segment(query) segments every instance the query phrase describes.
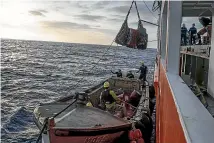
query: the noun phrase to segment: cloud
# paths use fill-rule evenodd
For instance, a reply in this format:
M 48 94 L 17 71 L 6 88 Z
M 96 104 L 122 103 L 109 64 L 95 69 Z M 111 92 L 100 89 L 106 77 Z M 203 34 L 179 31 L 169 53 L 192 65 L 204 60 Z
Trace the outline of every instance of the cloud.
M 83 14 L 81 15 L 75 15 L 76 18 L 77 16 L 77 18 L 86 20 L 93 21 L 101 20 L 107 17 L 103 16 L 97 15 L 94 15 Z
M 108 9 L 108 10 L 121 13 L 127 13 L 129 9 L 130 6 L 124 5 L 125 6 L 120 6 L 109 8 Z
M 80 24 L 72 22 L 60 21 L 41 21 L 40 24 L 44 27 L 48 27 L 62 29 L 80 29 L 78 28 L 85 29 L 91 29 L 91 27 L 89 25 L 85 24 Z
M 44 10 L 40 9 L 42 10 L 37 10 L 42 13 L 48 13 L 46 12 L 48 11 Z
M 77 2 L 76 5 L 80 8 L 85 9 L 89 9 L 91 7 L 89 5 L 82 3 Z
M 32 10 L 28 12 L 31 13 L 29 14 L 36 16 L 46 16 L 42 13 L 47 13 L 47 11 L 45 10 Z
M 118 22 L 122 24 L 124 21 L 124 19 L 114 18 L 108 18 L 108 20 L 114 22 Z
M 104 44 L 108 45 L 112 40 L 113 39 L 112 36 L 108 35 L 108 34 L 93 30 L 81 29 L 65 29 L 52 27 L 46 28 L 48 27 L 41 27 L 41 31 L 43 32 L 46 37 L 46 38 L 50 38 L 51 40 L 65 42 L 79 43 L 98 44 Z
M 147 8 L 143 2 L 137 2 L 137 5 L 138 9 L 141 19 L 143 19 L 153 22 L 155 22 L 157 17 L 158 17 L 157 13 L 151 13 Z M 124 2 L 123 5 L 119 5 L 111 7 L 106 9 L 107 11 L 113 13 L 117 15 L 121 15 L 122 16 L 123 14 L 124 20 L 126 15 L 127 15 L 128 11 L 130 8 L 131 3 L 129 2 Z M 132 8 L 129 15 L 129 18 L 133 18 L 134 15 L 136 15 L 135 17 L 137 16 L 136 9 L 135 10 L 135 5 L 133 4 Z M 146 2 L 146 3 L 150 10 L 152 9 L 152 3 L 150 2 Z M 153 16 L 154 14 L 155 16 L 155 17 Z
M 111 29 L 106 29 L 100 28 L 100 25 L 92 25 L 82 24 L 71 22 L 63 21 L 65 22 L 57 21 L 41 21 L 40 23 L 41 27 L 46 28 L 54 29 L 63 30 L 69 30 L 78 29 L 85 30 L 98 31 L 102 33 L 110 34 L 114 33 L 114 34 L 118 31 Z
M 107 6 L 112 2 L 110 1 L 98 1 L 100 2 L 96 2 L 96 3 L 92 5 L 92 8 L 99 9 L 106 8 L 106 6 Z

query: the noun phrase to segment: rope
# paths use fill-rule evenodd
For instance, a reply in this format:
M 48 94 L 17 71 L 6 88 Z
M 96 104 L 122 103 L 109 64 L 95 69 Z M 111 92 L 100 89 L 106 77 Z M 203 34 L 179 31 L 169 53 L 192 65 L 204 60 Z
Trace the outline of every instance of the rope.
M 136 0 L 135 2 L 135 6 L 137 13 L 139 21 L 140 21 L 140 17 L 139 12 L 138 10 Z
M 144 0 L 143 1 L 144 3 L 147 8 L 153 16 L 153 17 L 157 19 L 157 18 L 149 8 Z
M 48 118 L 47 116 L 47 118 L 45 118 L 43 126 L 41 131 L 40 132 L 40 133 L 36 141 L 36 143 L 40 143 L 39 142 L 41 138 L 42 134 L 44 131 L 47 125 L 48 121 L 49 116 Z M 63 109 L 52 117 L 54 119 L 55 118 L 67 109 L 74 104 L 77 100 L 76 98 L 75 100 Z
M 47 125 L 48 121 L 48 116 L 46 119 L 45 117 L 44 123 L 42 128 L 36 141 L 36 143 L 40 143 L 39 142 L 42 136 L 42 134 L 44 131 Z
M 128 13 L 127 13 L 125 21 L 127 21 L 128 17 L 130 13 L 130 11 L 134 2 L 134 0 L 133 0 L 129 9 Z
M 132 105 L 127 102 L 120 99 L 118 100 L 130 106 L 135 109 L 136 109 L 138 108 Z
M 77 99 L 76 99 L 67 106 L 59 112 L 53 116 L 53 120 L 55 118 L 67 109 L 77 101 Z
M 79 83 L 86 77 L 83 76 L 72 88 L 71 90 L 68 91 L 66 95 L 67 97 L 68 95 L 73 88 L 74 88 L 78 87 Z M 106 56 L 105 55 L 108 51 L 114 42 L 116 40 L 114 39 L 110 45 L 101 57 Z M 90 70 L 90 71 L 94 69 L 101 60 L 101 58 L 96 62 L 96 63 Z
M 36 141 L 36 143 L 40 143 L 39 142 L 41 138 L 42 134 L 44 131 L 47 125 L 48 121 L 48 117 L 47 117 L 44 122 L 44 124 L 41 131 L 40 132 L 40 133 Z M 59 112 L 51 118 L 55 119 L 53 118 L 55 118 L 71 106 L 78 100 L 76 98 L 75 100 Z M 110 45 L 101 57 L 102 57 L 105 56 L 105 55 L 108 51 L 114 42 L 116 40 L 114 39 Z M 96 62 L 96 63 L 91 69 L 90 71 L 94 69 L 101 60 L 101 58 Z M 78 81 L 76 85 L 74 85 L 72 89 L 78 86 L 78 84 L 86 77 L 81 78 L 79 81 Z M 66 96 L 68 95 L 70 91 L 69 90 Z
M 141 21 L 152 25 L 159 26 L 159 25 L 154 23 L 143 20 L 139 20 Z
M 199 17 L 207 11 L 210 9 L 208 9 L 200 13 L 198 17 Z

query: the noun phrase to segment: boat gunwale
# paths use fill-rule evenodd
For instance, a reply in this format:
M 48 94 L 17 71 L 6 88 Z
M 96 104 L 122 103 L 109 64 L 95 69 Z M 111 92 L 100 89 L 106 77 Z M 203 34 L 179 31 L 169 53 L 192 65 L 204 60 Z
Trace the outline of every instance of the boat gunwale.
M 89 88 L 85 90 L 82 91 L 88 94 L 92 93 L 94 91 L 104 84 L 104 82 L 105 82 L 112 78 L 119 79 L 120 79 L 122 78 L 114 77 L 116 76 L 112 76 L 108 78 L 105 78 L 107 79 L 101 81 L 101 82 L 96 85 Z M 52 102 L 48 103 L 40 103 L 40 105 L 42 105 L 54 103 L 62 103 L 66 102 L 66 100 L 68 101 L 72 99 L 74 99 L 75 95 L 76 94 L 72 94 L 64 97 L 62 97 Z M 124 79 L 131 81 L 135 81 L 133 80 L 137 81 L 140 79 L 136 78 L 132 79 L 124 77 L 122 79 Z
M 91 128 L 76 128 L 60 127 L 54 127 L 54 129 L 67 129 L 75 131 L 79 130 L 84 131 L 94 131 L 101 130 L 99 131 L 104 130 L 113 130 L 119 128 L 126 128 L 126 127 L 128 128 L 131 124 L 132 123 L 128 121 L 130 120 L 124 120 L 123 118 L 119 118 L 114 116 L 111 114 L 111 115 L 116 118 L 123 121 L 123 122 L 126 121 L 127 123 L 117 126 L 105 127 L 100 127 L 102 128 L 97 127 Z M 58 105 L 65 104 L 65 103 L 69 105 L 69 102 L 66 103 L 65 99 L 68 99 L 67 102 L 68 101 L 71 99 L 74 99 L 70 101 L 76 100 L 72 97 L 74 97 L 74 95 L 68 95 L 70 96 L 63 97 L 53 102 L 47 103 L 41 103 L 39 106 L 45 105 L 58 104 Z M 96 90 L 100 88 L 105 81 L 107 81 L 112 78 L 116 79 L 120 79 L 117 77 L 111 76 L 113 77 L 110 77 L 102 81 L 98 84 L 90 88 L 83 91 L 84 92 L 90 95 L 92 93 Z M 37 128 L 38 126 L 40 130 L 43 124 L 40 122 L 38 122 L 37 115 L 36 117 L 34 113 L 34 122 L 36 122 Z M 139 79 L 137 79 L 121 78 L 129 81 L 139 81 Z M 141 86 L 140 92 L 141 91 L 143 91 Z M 96 109 L 98 109 L 95 107 L 91 107 Z M 109 114 L 111 113 L 106 112 L 108 114 Z M 140 81 L 139 84 L 141 84 Z M 139 104 L 137 107 L 138 108 Z M 69 99 L 67 98 L 71 98 Z
M 116 126 L 102 127 L 103 126 L 99 127 L 85 128 L 76 128 L 62 127 L 53 127 L 53 129 L 57 129 L 61 130 L 59 129 L 66 130 L 80 132 L 93 132 L 102 131 L 106 131 L 118 129 L 130 128 L 132 125 L 132 123 L 131 122 L 127 123 L 129 122 L 125 123 L 121 125 Z

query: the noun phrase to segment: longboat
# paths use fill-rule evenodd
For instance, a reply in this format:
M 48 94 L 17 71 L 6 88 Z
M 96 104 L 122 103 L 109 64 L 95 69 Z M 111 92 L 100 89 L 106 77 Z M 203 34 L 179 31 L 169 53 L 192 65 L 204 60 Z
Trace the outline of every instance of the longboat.
M 150 115 L 149 86 L 147 82 L 143 82 L 138 79 L 121 78 L 115 77 L 111 77 L 97 85 L 82 92 L 77 93 L 73 95 L 65 97 L 53 102 L 49 103 L 41 104 L 35 108 L 34 113 L 34 119 L 35 123 L 40 130 L 42 141 L 44 143 L 101 143 L 130 142 L 129 132 L 134 129 L 138 128 L 143 132 L 142 138 L 146 137 L 146 126 L 151 122 Z M 114 90 L 118 97 L 122 102 L 122 109 L 113 113 L 103 110 L 99 108 L 99 99 L 100 93 L 104 90 L 103 85 L 105 81 L 109 82 L 112 90 Z M 90 101 L 92 103 L 93 107 L 86 106 L 86 103 Z M 56 116 L 54 115 L 59 114 Z

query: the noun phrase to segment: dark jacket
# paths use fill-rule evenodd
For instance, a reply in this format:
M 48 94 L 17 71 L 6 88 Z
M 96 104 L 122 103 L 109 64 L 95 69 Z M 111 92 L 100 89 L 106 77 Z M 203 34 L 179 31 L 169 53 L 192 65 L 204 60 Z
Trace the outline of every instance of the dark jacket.
M 140 73 L 143 74 L 147 74 L 147 70 L 148 72 L 147 67 L 148 66 L 143 65 L 139 68 Z
M 131 73 L 129 73 L 125 76 L 129 78 L 134 78 L 134 75 Z
M 191 27 L 189 30 L 189 31 L 191 34 L 192 35 L 197 33 L 197 29 L 195 27 Z
M 111 70 L 112 73 L 117 75 L 117 77 L 122 77 L 122 72 L 112 72 Z
M 111 94 L 110 91 L 112 90 L 106 89 L 101 93 L 101 95 L 100 99 L 102 103 L 110 102 L 108 103 L 110 104 L 112 103 L 115 102 L 115 100 Z
M 187 28 L 185 27 L 181 27 L 181 33 L 182 35 L 186 35 L 187 31 Z

